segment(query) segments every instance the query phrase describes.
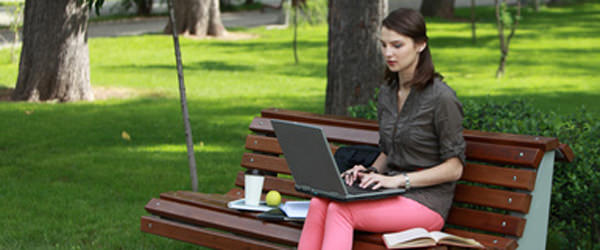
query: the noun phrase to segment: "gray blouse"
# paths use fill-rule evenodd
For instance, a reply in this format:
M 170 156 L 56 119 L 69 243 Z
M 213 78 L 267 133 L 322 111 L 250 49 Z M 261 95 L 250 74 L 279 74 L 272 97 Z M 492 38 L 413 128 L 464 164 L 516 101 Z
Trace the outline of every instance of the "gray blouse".
M 378 113 L 380 141 L 380 148 L 387 156 L 387 163 L 384 171 L 391 175 L 433 167 L 442 163 L 449 158 L 457 157 L 465 164 L 465 150 L 466 144 L 464 140 L 462 122 L 463 116 L 462 105 L 458 100 L 454 91 L 437 77 L 433 83 L 421 90 L 412 88 L 399 114 L 398 109 L 398 84 L 383 85 L 380 90 L 378 98 Z M 455 186 L 455 182 L 448 182 L 437 185 L 411 189 L 403 195 L 424 205 L 441 215 L 445 221 L 452 202 Z

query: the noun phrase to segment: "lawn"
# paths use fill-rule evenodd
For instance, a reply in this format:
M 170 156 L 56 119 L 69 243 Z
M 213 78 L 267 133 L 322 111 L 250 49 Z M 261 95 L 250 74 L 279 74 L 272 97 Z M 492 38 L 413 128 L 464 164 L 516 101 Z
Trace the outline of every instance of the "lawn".
M 86 249 L 90 248 L 123 249 L 187 249 L 195 246 L 141 233 L 139 229 L 139 217 L 146 214 L 143 207 L 148 200 L 165 191 L 190 188 L 174 61 L 172 41 L 167 35 L 90 39 L 91 78 L 94 88 L 105 91 L 119 91 L 136 94 L 130 98 L 110 98 L 88 103 L 22 103 L 0 102 L 0 207 L 0 249 Z M 198 165 L 200 191 L 222 193 L 232 187 L 235 173 L 241 169 L 239 165 L 249 122 L 263 108 L 271 106 L 323 113 L 326 82 L 327 50 L 327 26 L 301 27 L 299 31 L 300 64 L 295 66 L 291 46 L 292 30 L 240 29 L 235 31 L 258 34 L 260 38 L 233 41 L 182 39 L 186 83 Z M 498 43 L 493 19 L 482 17 L 492 15 L 489 8 L 477 9 L 483 20 L 478 26 L 477 44 L 471 44 L 469 23 L 429 20 L 432 53 L 438 69 L 463 100 L 490 98 L 507 100 L 517 96 L 531 100 L 538 108 L 568 114 L 584 104 L 594 115 L 599 115 L 600 78 L 597 72 L 600 60 L 600 3 L 544 9 L 539 13 L 527 12 L 512 44 L 505 77 L 499 80 L 494 77 L 499 57 Z M 0 90 L 14 87 L 18 66 L 9 62 L 9 49 L 0 50 Z M 131 135 L 131 140 L 124 140 L 120 135 L 124 131 Z M 458 15 L 468 16 L 468 10 L 458 10 Z

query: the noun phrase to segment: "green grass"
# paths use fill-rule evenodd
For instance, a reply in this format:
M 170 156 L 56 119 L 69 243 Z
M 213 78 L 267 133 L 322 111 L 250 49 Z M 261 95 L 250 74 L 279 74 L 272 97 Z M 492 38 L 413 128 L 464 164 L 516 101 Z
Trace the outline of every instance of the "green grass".
M 138 97 L 127 99 L 112 99 L 86 103 L 53 104 L 49 103 L 0 103 L 0 222 L 0 249 L 175 249 L 196 248 L 191 245 L 139 232 L 139 217 L 146 214 L 143 207 L 147 201 L 165 191 L 191 188 L 187 164 L 171 37 L 159 35 L 146 36 L 90 39 L 91 78 L 94 87 L 127 89 L 141 93 Z M 239 166 L 248 123 L 263 108 L 273 106 L 321 113 L 324 109 L 327 57 L 327 27 L 302 27 L 299 32 L 300 64 L 294 66 L 291 45 L 292 30 L 266 30 L 261 28 L 243 31 L 259 34 L 261 38 L 241 41 L 195 40 L 183 38 L 182 43 L 186 83 L 198 165 L 200 191 L 222 193 L 230 189 Z M 434 58 L 438 70 L 444 74 L 461 99 L 495 98 L 504 100 L 518 96 L 530 99 L 540 108 L 567 113 L 585 104 L 596 116 L 600 111 L 596 101 L 600 96 L 600 85 L 597 70 L 600 65 L 600 32 L 600 4 L 588 4 L 569 7 L 544 9 L 539 13 L 527 13 L 511 47 L 505 78 L 498 80 L 494 78 L 498 60 L 498 44 L 492 18 L 478 26 L 478 43 L 471 45 L 469 24 L 432 20 L 428 24 Z M 14 87 L 19 66 L 9 63 L 9 49 L 0 50 L 0 90 Z M 124 130 L 131 135 L 131 141 L 122 140 L 121 134 Z M 480 8 L 479 13 L 488 13 L 490 9 Z M 468 16 L 468 12 L 459 11 L 459 15 Z

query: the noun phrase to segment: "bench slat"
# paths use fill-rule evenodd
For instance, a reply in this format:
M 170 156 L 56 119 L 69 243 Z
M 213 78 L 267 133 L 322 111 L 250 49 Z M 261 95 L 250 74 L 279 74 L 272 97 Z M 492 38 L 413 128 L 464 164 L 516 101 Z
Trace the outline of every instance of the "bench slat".
M 184 222 L 201 226 L 211 227 L 247 236 L 266 240 L 278 243 L 290 245 L 296 245 L 300 235 L 300 230 L 275 223 L 265 222 L 237 215 L 219 212 L 194 206 L 186 205 L 166 200 L 158 199 L 152 199 L 144 208 L 149 212 L 159 216 L 173 219 Z
M 467 141 L 466 153 L 467 159 L 486 161 L 505 164 L 511 164 L 525 166 L 533 168 L 537 168 L 543 156 L 543 151 L 539 149 L 529 147 L 510 145 L 503 145 L 472 141 Z M 322 128 L 325 135 L 330 142 L 354 144 L 364 144 L 374 146 L 378 146 L 379 135 L 377 131 L 371 131 L 359 129 L 336 127 L 328 125 L 311 124 Z M 269 119 L 261 118 L 256 117 L 250 125 L 251 130 L 262 133 L 273 133 L 273 128 Z M 279 145 L 275 146 L 276 139 L 268 144 L 275 151 Z M 250 143 L 258 143 L 256 140 Z
M 241 166 L 247 168 L 256 169 L 273 172 L 285 174 L 292 174 L 288 167 L 286 160 L 283 158 L 264 155 L 252 153 L 244 153 L 242 159 Z
M 462 180 L 480 183 L 532 191 L 534 187 L 536 175 L 534 171 L 501 167 L 486 165 L 468 163 L 463 172 Z M 285 174 L 291 174 L 291 173 L 284 158 L 254 153 L 244 153 L 241 165 L 246 168 L 251 168 Z M 258 137 L 257 140 L 262 141 L 262 138 Z M 268 137 L 262 137 L 264 138 L 271 139 Z M 335 150 L 336 146 L 331 149 Z
M 558 149 L 560 149 L 556 151 L 559 153 L 555 155 L 557 155 L 557 160 L 565 162 L 571 162 L 574 160 L 575 156 L 573 150 L 566 144 L 564 144 L 560 143 Z
M 249 249 L 253 250 L 270 249 L 289 249 L 291 248 L 246 238 L 238 236 L 205 229 L 199 227 L 191 226 L 158 218 L 146 216 L 142 216 L 141 221 L 141 231 L 158 235 L 186 242 L 213 248 L 226 249 Z
M 296 191 L 293 180 L 289 179 L 279 178 L 271 176 L 265 176 L 263 187 L 263 191 L 274 190 L 278 190 L 282 194 L 293 196 L 301 198 L 311 198 L 312 196 Z M 235 183 L 235 185 L 240 187 L 244 187 L 244 172 L 240 171 L 237 176 Z
M 255 135 L 247 135 L 246 141 L 245 148 L 253 151 L 271 154 L 279 155 L 283 153 L 279 144 L 276 138 L 267 136 Z M 330 149 L 334 154 L 339 147 L 330 144 Z
M 468 162 L 463 171 L 461 179 L 467 181 L 500 186 L 511 188 L 533 191 L 536 179 L 536 175 L 535 171 L 502 167 L 469 163 Z
M 377 131 L 368 130 L 351 128 L 339 127 L 327 125 L 311 124 L 322 128 L 325 135 L 330 142 L 342 143 L 347 144 L 364 144 L 369 145 L 376 146 L 378 145 L 379 135 Z M 250 130 L 260 133 L 273 133 L 273 128 L 271 124 L 270 119 L 255 117 L 250 126 Z
M 452 228 L 446 228 L 444 231 L 448 233 L 468 238 L 471 238 L 476 240 L 482 244 L 488 249 L 501 249 L 512 250 L 516 249 L 518 245 L 516 240 L 502 237 L 466 231 L 458 229 Z
M 521 237 L 523 232 L 525 224 L 525 219 L 513 216 L 464 208 L 453 206 L 451 209 L 448 217 L 446 223 L 449 224 L 492 232 Z
M 347 127 L 373 130 L 378 131 L 378 121 L 356 118 L 335 116 L 331 115 L 324 115 L 299 111 L 274 108 L 268 108 L 261 111 L 261 116 L 267 118 L 298 121 L 303 122 L 330 125 Z M 516 134 L 499 133 L 478 131 L 474 130 L 465 130 L 463 135 L 467 141 L 477 141 L 495 144 L 501 144 L 514 145 L 539 148 L 545 152 L 558 148 L 558 140 L 553 138 Z
M 527 194 L 494 189 L 476 186 L 462 184 L 458 184 L 456 187 L 454 201 L 502 209 L 524 213 L 528 213 L 531 201 L 531 195 Z
M 531 196 L 527 194 L 474 186 L 459 184 L 455 193 L 455 201 L 509 210 L 524 213 L 528 212 L 531 199 Z M 283 194 L 304 198 L 309 198 L 312 196 L 299 192 L 295 190 L 293 179 L 287 179 L 265 176 L 265 181 L 263 185 L 263 190 L 277 190 Z M 235 184 L 240 187 L 244 187 L 244 171 L 239 171 Z M 257 169 L 266 169 L 259 166 Z
M 227 208 L 227 203 L 234 200 L 239 198 L 228 194 L 209 194 L 187 191 L 173 191 L 171 192 L 160 193 L 160 199 L 165 200 L 176 202 L 183 204 L 200 207 L 211 209 L 217 211 L 240 215 L 245 214 L 237 210 Z
M 283 154 L 280 145 L 275 137 L 270 137 L 250 134 L 246 138 L 246 142 L 245 147 L 249 150 L 257 151 L 274 154 Z
M 353 128 L 373 130 L 378 131 L 378 125 L 377 121 L 370 120 L 357 118 L 353 118 L 345 116 L 324 115 L 299 111 L 281 109 L 273 108 L 268 108 L 261 111 L 261 116 L 265 118 L 271 118 L 285 120 L 290 120 L 302 122 L 322 124 L 329 125 L 333 125 Z
M 537 168 L 542 159 L 544 152 L 539 149 L 514 146 L 502 145 L 468 141 L 465 154 L 468 160 L 477 160 L 496 163 L 517 165 L 530 167 L 533 168 Z
M 226 207 L 227 202 L 233 200 L 243 197 L 243 189 L 234 188 L 224 195 L 220 194 L 206 194 L 187 191 L 179 191 L 163 193 L 160 196 L 163 201 L 171 201 L 192 206 L 196 206 L 202 208 L 209 208 L 220 212 L 252 219 L 257 221 L 262 222 L 256 218 L 256 213 L 252 213 L 242 212 L 232 209 Z M 355 236 L 354 249 L 384 249 L 386 248 L 382 245 L 381 234 L 363 233 L 357 233 Z M 279 222 L 279 225 L 281 225 L 301 230 L 303 225 L 290 222 Z M 226 236 L 230 236 L 228 233 Z

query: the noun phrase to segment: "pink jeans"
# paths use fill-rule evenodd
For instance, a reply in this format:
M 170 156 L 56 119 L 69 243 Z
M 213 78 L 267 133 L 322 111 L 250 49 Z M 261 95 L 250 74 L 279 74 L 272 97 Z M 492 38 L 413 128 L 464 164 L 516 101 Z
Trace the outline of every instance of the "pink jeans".
M 349 202 L 338 202 L 316 197 L 311 200 L 308 214 L 302 232 L 298 248 L 300 250 L 333 249 L 352 249 L 354 229 L 378 233 L 399 231 L 416 227 L 422 227 L 430 231 L 439 230 L 444 226 L 443 218 L 437 213 L 423 205 L 413 200 L 399 196 L 378 200 L 369 200 Z

